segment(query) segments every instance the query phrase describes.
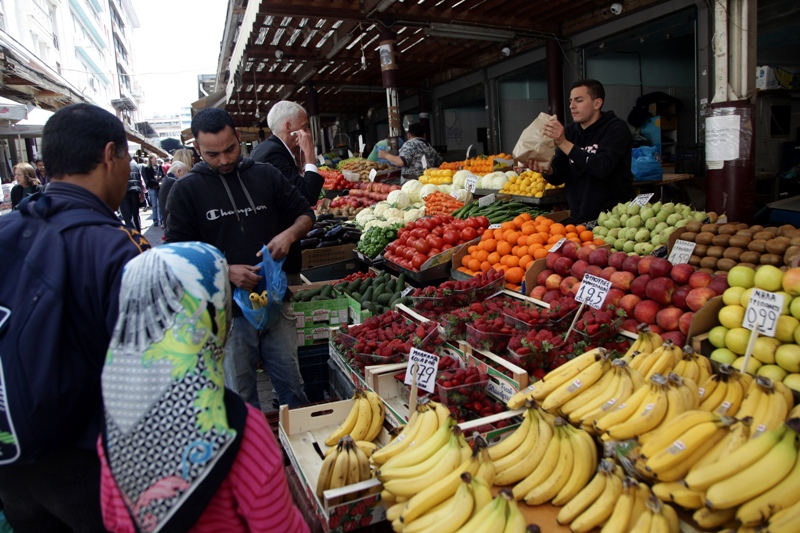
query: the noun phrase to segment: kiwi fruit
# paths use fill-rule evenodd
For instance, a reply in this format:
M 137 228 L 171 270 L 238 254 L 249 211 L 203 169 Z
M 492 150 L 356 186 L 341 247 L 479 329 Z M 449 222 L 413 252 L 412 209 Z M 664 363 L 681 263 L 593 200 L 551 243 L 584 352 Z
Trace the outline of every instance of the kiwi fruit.
M 721 246 L 712 246 L 707 249 L 706 257 L 719 258 L 723 257 L 724 252 L 725 248 Z
M 760 262 L 762 265 L 766 265 L 779 266 L 783 264 L 783 260 L 782 256 L 775 254 L 767 253 L 761 255 Z
M 716 235 L 718 232 L 718 227 L 720 227 L 716 224 L 704 224 L 701 228 L 701 232 L 708 232 L 712 233 Z
M 724 247 L 728 246 L 729 240 L 732 234 L 719 234 L 712 238 L 712 244 L 715 246 L 719 246 Z
M 739 260 L 741 263 L 760 264 L 760 259 L 761 255 L 759 252 L 751 251 L 745 251 L 739 256 Z
M 715 270 L 714 268 L 702 267 L 697 270 L 701 272 L 706 272 L 713 275 Z
M 717 269 L 727 272 L 739 263 L 735 260 L 727 258 L 723 258 L 718 260 L 716 265 Z
M 681 233 L 678 238 L 682 240 L 691 242 L 695 242 L 696 237 L 698 233 L 686 231 L 682 233 Z
M 730 235 L 735 234 L 738 229 L 735 224 L 724 224 L 719 226 L 717 234 L 721 235 Z
M 742 230 L 738 230 L 735 235 L 741 235 L 746 236 L 751 239 L 752 239 L 753 236 L 755 232 L 749 229 L 746 229 Z
M 714 257 L 710 257 L 708 256 L 701 259 L 700 264 L 701 268 L 709 268 L 712 272 L 716 269 L 716 265 L 719 258 Z
M 775 238 L 776 235 L 772 232 L 764 231 L 759 231 L 753 235 L 753 239 L 756 240 L 764 240 L 766 241 Z
M 712 244 L 712 241 L 716 234 L 706 231 L 697 234 L 695 240 L 696 244 L 708 245 Z
M 753 225 L 749 227 L 752 231 L 756 232 L 763 231 L 764 227 L 760 225 Z
M 707 245 L 700 244 L 696 244 L 693 254 L 703 257 L 706 255 L 708 247 Z
M 754 239 L 749 243 L 747 247 L 749 250 L 761 253 L 766 253 L 766 240 L 762 239 Z
M 689 264 L 692 266 L 697 267 L 700 265 L 701 259 L 700 257 L 696 255 L 692 255 L 689 260 Z
M 800 246 L 800 237 L 791 237 L 790 240 L 790 245 L 795 246 Z
M 775 238 L 767 241 L 766 244 L 766 249 L 769 254 L 783 255 L 789 247 L 789 243 L 781 241 L 780 238 Z
M 740 262 L 739 265 L 747 268 L 756 269 L 758 265 L 758 263 L 746 263 Z
M 774 226 L 767 226 L 769 227 L 765 227 L 763 231 L 770 232 L 776 235 L 777 237 L 779 230 L 779 228 Z
M 791 239 L 800 236 L 800 230 L 794 230 L 786 232 L 781 236 Z
M 795 231 L 796 229 L 795 227 L 789 224 L 781 225 L 778 229 L 778 235 L 780 236 L 784 236 L 789 232 Z
M 750 227 L 748 224 L 744 223 L 735 223 L 734 225 L 736 226 L 737 230 L 742 230 L 750 228 Z
M 731 236 L 728 242 L 728 246 L 734 247 L 745 248 L 749 245 L 752 239 L 748 236 L 736 234 Z
M 796 255 L 800 254 L 800 246 L 789 246 L 784 254 L 784 263 L 789 265 L 791 261 Z
M 742 253 L 744 253 L 744 249 L 737 247 L 729 247 L 724 250 L 723 257 L 727 259 L 731 259 L 738 262 Z
M 684 228 L 688 232 L 700 233 L 702 227 L 702 223 L 698 221 L 694 220 L 688 222 Z

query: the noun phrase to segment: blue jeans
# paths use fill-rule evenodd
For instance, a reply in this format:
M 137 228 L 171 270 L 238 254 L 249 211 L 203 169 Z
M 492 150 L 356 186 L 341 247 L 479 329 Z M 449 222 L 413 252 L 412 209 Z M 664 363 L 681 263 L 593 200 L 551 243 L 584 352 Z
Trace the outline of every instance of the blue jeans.
M 153 218 L 155 226 L 161 223 L 159 208 L 158 196 L 159 190 L 157 189 L 147 189 L 148 197 L 150 201 L 150 204 L 153 210 Z
M 256 367 L 259 357 L 275 389 L 280 403 L 295 408 L 309 403 L 303 389 L 303 382 L 300 374 L 297 353 L 297 341 L 295 323 L 290 304 L 285 303 L 282 315 L 274 326 L 266 330 L 259 332 L 242 316 L 233 317 L 231 330 L 224 348 L 225 356 L 223 363 L 225 374 L 225 385 L 236 393 L 245 401 L 260 409 L 256 381 Z

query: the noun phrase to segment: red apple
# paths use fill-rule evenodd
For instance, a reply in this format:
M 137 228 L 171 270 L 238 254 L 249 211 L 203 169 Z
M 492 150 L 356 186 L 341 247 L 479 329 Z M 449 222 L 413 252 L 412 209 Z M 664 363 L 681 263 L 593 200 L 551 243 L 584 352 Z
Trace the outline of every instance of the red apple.
M 578 247 L 573 241 L 567 241 L 563 243 L 559 251 L 562 255 L 574 261 L 578 259 Z
M 667 277 L 659 277 L 653 279 L 646 285 L 645 292 L 647 297 L 663 305 L 668 305 L 672 303 L 672 295 L 676 287 L 674 281 Z
M 572 296 L 574 300 L 574 296 L 576 295 L 580 288 L 582 282 L 580 281 L 579 281 L 573 285 L 571 289 L 571 294 L 568 296 Z
M 591 264 L 585 269 L 584 273 L 586 274 L 590 274 L 597 277 L 601 277 L 602 272 L 602 268 L 596 265 Z
M 641 258 L 637 255 L 630 255 L 624 260 L 622 269 L 628 272 L 638 275 L 639 273 L 638 268 L 638 264 Z
M 661 334 L 665 332 L 656 324 L 649 324 L 649 328 L 652 333 Z
M 658 303 L 652 300 L 643 300 L 637 304 L 634 310 L 634 317 L 637 321 L 652 325 L 656 324 L 656 316 L 661 307 Z
M 587 244 L 583 246 L 578 250 L 578 259 L 581 260 L 589 261 L 589 258 L 592 252 L 597 249 L 597 246 L 593 244 Z
M 630 288 L 630 292 L 642 298 L 646 298 L 646 285 L 651 281 L 652 277 L 647 274 L 637 276 L 631 284 Z
M 679 319 L 679 329 L 682 334 L 687 335 L 691 324 L 692 318 L 694 313 L 692 311 L 683 313 Z
M 554 265 L 557 260 L 563 256 L 560 252 L 553 252 L 548 254 L 545 258 L 546 265 L 547 269 L 554 270 Z
M 619 302 L 621 298 L 625 296 L 625 292 L 619 289 L 611 288 L 608 293 L 604 302 L 604 305 L 612 305 L 616 307 L 619 307 Z
M 671 332 L 662 333 L 661 336 L 664 341 L 670 340 L 677 346 L 683 346 L 686 340 L 686 336 L 679 331 L 669 331 Z
M 601 272 L 600 277 L 606 280 L 610 281 L 611 275 L 613 275 L 616 271 L 617 270 L 612 267 L 605 267 Z
M 637 304 L 641 301 L 640 297 L 634 294 L 627 294 L 622 297 L 618 303 L 619 307 L 623 309 L 628 317 L 634 317 L 634 310 Z
M 688 283 L 692 288 L 705 287 L 709 284 L 712 279 L 712 275 L 706 272 L 702 271 L 697 271 L 690 276 Z
M 540 300 L 541 300 L 544 295 L 547 291 L 546 287 L 543 285 L 536 285 L 531 292 L 530 297 Z
M 680 309 L 676 307 L 668 307 L 661 310 L 657 313 L 656 320 L 657 325 L 666 331 L 675 331 L 679 329 L 679 319 L 684 312 Z
M 719 275 L 715 275 L 708 284 L 707 287 L 713 290 L 716 295 L 722 295 L 729 286 L 727 278 Z
M 622 330 L 634 333 L 638 333 L 637 327 L 639 323 L 633 318 L 628 318 L 623 321 L 621 328 Z
M 549 290 L 543 295 L 542 300 L 547 303 L 550 303 L 562 297 L 560 290 Z
M 587 261 L 580 259 L 575 261 L 572 266 L 569 273 L 579 279 L 583 279 L 584 274 L 586 269 L 589 265 Z
M 787 269 L 782 279 L 782 286 L 783 290 L 792 296 L 796 296 L 800 295 L 800 268 L 796 267 Z
M 564 295 L 568 295 L 572 292 L 574 285 L 580 282 L 576 277 L 572 276 L 566 276 L 561 282 L 559 288 L 560 292 Z
M 706 305 L 709 299 L 713 298 L 716 294 L 714 290 L 708 287 L 699 287 L 691 290 L 686 297 L 686 302 L 690 310 L 697 311 Z
M 537 276 L 537 280 L 536 280 L 538 285 L 544 286 L 546 280 L 550 275 L 554 273 L 554 271 L 550 269 L 548 269 L 541 271 Z
M 668 260 L 663 258 L 655 257 L 650 264 L 648 273 L 654 278 L 663 277 L 669 277 L 672 269 L 672 264 Z
M 570 275 L 570 269 L 575 261 L 567 257 L 561 257 L 555 261 L 553 268 L 556 274 L 558 274 L 563 277 Z
M 678 285 L 687 285 L 690 277 L 695 271 L 691 265 L 685 263 L 683 264 L 673 265 L 670 276 Z
M 629 256 L 625 253 L 620 251 L 615 251 L 609 255 L 608 265 L 613 267 L 618 270 L 623 270 L 623 264 L 625 260 Z
M 555 273 L 548 276 L 545 282 L 545 287 L 549 290 L 559 290 L 560 284 L 563 279 L 561 275 Z
M 613 288 L 620 289 L 624 291 L 629 291 L 631 284 L 635 280 L 635 275 L 629 272 L 625 271 L 617 271 L 611 275 L 610 280 Z
M 593 251 L 592 251 L 589 257 L 589 262 L 602 268 L 606 268 L 608 265 L 608 259 L 610 254 L 608 248 L 599 248 Z
M 686 302 L 686 297 L 692 289 L 689 285 L 683 285 L 678 287 L 672 295 L 672 303 L 676 306 L 680 308 L 685 311 L 690 310 Z
M 645 274 L 649 274 L 650 265 L 655 258 L 655 256 L 644 256 L 639 260 L 638 265 L 638 273 L 641 275 Z

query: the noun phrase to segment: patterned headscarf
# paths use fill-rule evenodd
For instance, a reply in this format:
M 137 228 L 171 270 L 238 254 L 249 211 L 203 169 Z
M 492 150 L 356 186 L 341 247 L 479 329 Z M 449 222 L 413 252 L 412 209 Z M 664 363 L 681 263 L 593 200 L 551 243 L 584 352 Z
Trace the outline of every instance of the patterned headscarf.
M 227 335 L 230 312 L 230 288 L 227 264 L 219 250 L 204 243 L 189 242 L 165 245 L 149 250 L 129 262 L 124 269 L 121 289 L 119 314 L 102 377 L 105 417 L 104 445 L 111 472 L 138 530 L 155 533 L 167 524 L 183 523 L 186 517 L 172 520 L 194 492 L 214 493 L 218 485 L 208 488 L 210 478 L 221 480 L 235 455 L 242 432 L 230 423 L 222 369 L 223 347 Z M 224 472 L 211 473 L 225 465 Z

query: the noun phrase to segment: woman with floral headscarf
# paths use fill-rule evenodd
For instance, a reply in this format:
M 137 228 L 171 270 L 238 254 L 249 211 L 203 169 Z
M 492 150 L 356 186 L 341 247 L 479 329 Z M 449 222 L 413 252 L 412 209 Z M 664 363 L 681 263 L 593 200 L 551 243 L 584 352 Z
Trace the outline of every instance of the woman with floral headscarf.
M 102 463 L 101 501 L 105 526 L 111 531 L 125 533 L 171 531 L 214 532 L 305 532 L 309 529 L 292 500 L 284 474 L 281 453 L 262 413 L 225 388 L 222 360 L 230 313 L 230 289 L 225 258 L 215 247 L 199 242 L 184 242 L 156 247 L 130 261 L 124 269 L 120 298 L 120 312 L 102 376 L 106 426 L 97 446 Z

